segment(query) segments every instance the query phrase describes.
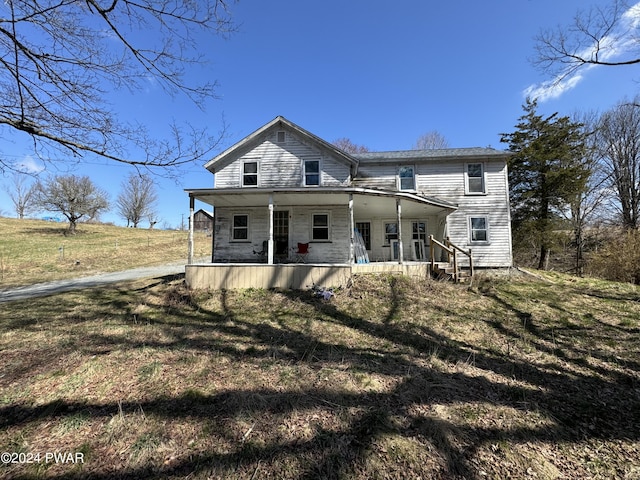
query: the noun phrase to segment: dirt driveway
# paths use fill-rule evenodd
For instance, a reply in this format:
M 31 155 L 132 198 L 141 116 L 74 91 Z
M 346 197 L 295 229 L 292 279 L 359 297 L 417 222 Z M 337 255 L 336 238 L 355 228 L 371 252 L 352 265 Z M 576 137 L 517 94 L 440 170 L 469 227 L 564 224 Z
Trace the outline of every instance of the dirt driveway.
M 64 292 L 94 287 L 127 281 L 135 280 L 141 278 L 166 276 L 167 275 L 183 274 L 185 270 L 185 261 L 165 265 L 150 267 L 143 267 L 124 271 L 100 274 L 91 276 L 69 279 L 37 284 L 4 290 L 0 290 L 0 303 L 15 301 L 51 295 Z

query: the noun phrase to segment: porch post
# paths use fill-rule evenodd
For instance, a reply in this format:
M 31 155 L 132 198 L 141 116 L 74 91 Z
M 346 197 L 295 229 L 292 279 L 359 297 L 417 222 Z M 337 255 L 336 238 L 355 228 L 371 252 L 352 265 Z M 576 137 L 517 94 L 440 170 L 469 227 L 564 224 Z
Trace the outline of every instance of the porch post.
M 351 192 L 349 195 L 349 200 L 348 204 L 349 214 L 350 236 L 350 248 L 349 250 L 350 254 L 350 258 L 349 263 L 355 263 L 354 258 L 354 232 L 355 226 L 354 222 L 353 205 L 353 195 Z
M 195 199 L 191 193 L 189 196 L 190 203 L 189 210 L 189 222 L 188 245 L 188 255 L 187 264 L 193 264 L 194 256 L 194 215 Z
M 217 209 L 214 204 L 213 207 L 213 217 L 211 241 L 211 248 L 212 246 L 211 255 L 211 263 L 214 263 L 215 254 L 216 242 L 215 243 L 216 237 L 217 213 Z
M 274 262 L 274 242 L 273 238 L 274 230 L 274 213 L 273 196 L 272 192 L 269 196 L 269 227 L 268 250 L 268 264 L 273 266 Z
M 399 258 L 398 263 L 403 265 L 403 251 L 402 230 L 402 226 L 401 219 L 402 221 L 401 206 L 401 199 L 397 197 L 396 202 L 397 215 L 398 233 L 398 254 Z

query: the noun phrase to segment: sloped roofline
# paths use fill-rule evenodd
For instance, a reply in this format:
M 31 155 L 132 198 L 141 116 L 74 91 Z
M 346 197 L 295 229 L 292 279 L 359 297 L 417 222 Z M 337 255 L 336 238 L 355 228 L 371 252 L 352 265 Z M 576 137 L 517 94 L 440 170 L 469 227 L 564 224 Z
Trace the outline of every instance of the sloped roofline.
M 489 160 L 493 159 L 498 160 L 506 160 L 513 152 L 497 150 L 492 148 L 476 147 L 467 147 L 465 148 L 431 149 L 427 150 L 409 150 L 359 153 L 354 155 L 362 164 L 389 163 L 396 163 L 404 161 L 431 161 L 454 160 L 471 160 L 478 159 Z
M 328 194 L 350 194 L 374 196 L 401 199 L 406 199 L 418 203 L 427 204 L 449 210 L 454 211 L 458 209 L 457 205 L 447 201 L 434 197 L 409 192 L 395 191 L 375 188 L 359 187 L 316 187 L 311 190 L 305 187 L 251 188 L 253 189 L 229 188 L 214 188 L 184 189 L 188 194 L 196 198 L 199 196 L 219 196 L 238 195 L 245 196 L 271 194 L 303 194 L 308 195 L 313 194 L 317 195 Z
M 215 167 L 226 159 L 235 152 L 249 145 L 266 132 L 271 129 L 279 125 L 285 126 L 299 135 L 305 138 L 310 142 L 330 151 L 333 154 L 342 159 L 353 168 L 356 169 L 359 162 L 357 159 L 326 141 L 299 126 L 282 116 L 277 117 L 241 140 L 218 155 L 204 165 L 206 169 L 215 173 Z

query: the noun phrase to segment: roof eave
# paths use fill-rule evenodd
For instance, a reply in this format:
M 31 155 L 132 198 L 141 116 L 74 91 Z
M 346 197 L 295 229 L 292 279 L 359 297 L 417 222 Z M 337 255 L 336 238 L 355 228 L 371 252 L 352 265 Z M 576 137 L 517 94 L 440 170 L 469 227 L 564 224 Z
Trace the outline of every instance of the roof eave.
M 302 193 L 307 194 L 355 194 L 386 197 L 400 199 L 405 199 L 420 203 L 425 203 L 445 209 L 453 211 L 457 210 L 458 206 L 452 203 L 439 199 L 408 192 L 402 192 L 361 187 L 318 187 L 311 189 L 307 187 L 284 187 L 282 188 L 239 188 L 213 189 L 209 188 L 203 189 L 185 189 L 189 196 L 208 195 L 220 196 L 225 195 L 269 194 L 285 193 L 298 194 Z

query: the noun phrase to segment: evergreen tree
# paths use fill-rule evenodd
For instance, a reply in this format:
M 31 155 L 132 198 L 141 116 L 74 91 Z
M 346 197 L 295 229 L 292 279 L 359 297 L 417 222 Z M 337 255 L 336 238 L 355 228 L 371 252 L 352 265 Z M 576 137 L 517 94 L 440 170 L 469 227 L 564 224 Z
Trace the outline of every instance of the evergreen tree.
M 573 199 L 584 190 L 588 175 L 588 170 L 583 161 L 585 146 L 585 139 L 581 124 L 555 113 L 546 117 L 536 114 L 537 104 L 535 100 L 527 99 L 523 107 L 525 114 L 519 118 L 515 132 L 502 134 L 501 141 L 509 145 L 509 151 L 514 152 L 509 161 L 510 198 L 512 217 L 512 227 L 515 239 L 533 236 L 540 248 L 538 269 L 547 269 L 552 245 L 553 231 L 562 211 L 566 210 Z

